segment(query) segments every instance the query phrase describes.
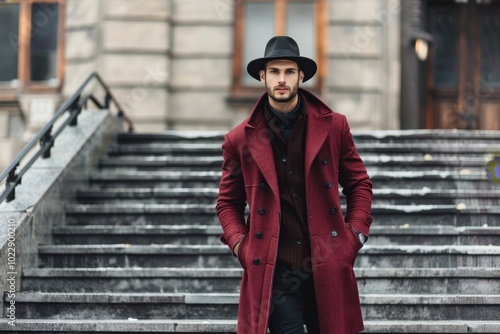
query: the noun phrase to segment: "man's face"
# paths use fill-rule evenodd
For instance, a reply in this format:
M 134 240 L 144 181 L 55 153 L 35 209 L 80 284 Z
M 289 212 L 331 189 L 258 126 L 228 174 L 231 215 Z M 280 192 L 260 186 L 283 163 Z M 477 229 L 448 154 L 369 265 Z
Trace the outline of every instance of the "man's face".
M 262 83 L 264 83 L 268 94 L 271 99 L 278 103 L 286 103 L 291 102 L 296 98 L 299 84 L 302 83 L 304 77 L 304 73 L 298 69 L 298 66 L 296 62 L 289 60 L 274 60 L 266 63 L 266 69 L 260 71 L 260 79 Z

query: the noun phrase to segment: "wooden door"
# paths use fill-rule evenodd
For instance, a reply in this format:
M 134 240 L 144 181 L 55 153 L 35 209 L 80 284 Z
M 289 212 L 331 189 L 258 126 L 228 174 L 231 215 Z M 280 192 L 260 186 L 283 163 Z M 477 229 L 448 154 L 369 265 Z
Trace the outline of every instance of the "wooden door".
M 435 128 L 482 129 L 500 130 L 500 1 L 488 0 L 462 0 L 461 2 L 453 1 L 430 1 L 428 9 L 428 31 L 434 36 L 434 42 L 431 47 L 427 69 L 426 128 Z

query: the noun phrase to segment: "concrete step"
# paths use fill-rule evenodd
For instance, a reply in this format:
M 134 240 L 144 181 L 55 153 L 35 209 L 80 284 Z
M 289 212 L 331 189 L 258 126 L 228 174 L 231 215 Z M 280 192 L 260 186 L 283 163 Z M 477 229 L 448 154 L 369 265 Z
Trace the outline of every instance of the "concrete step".
M 115 244 L 124 243 L 138 245 L 161 244 L 192 245 L 221 245 L 219 238 L 222 233 L 221 227 L 216 225 L 141 225 L 95 225 L 74 226 L 61 226 L 53 228 L 53 241 L 55 245 L 72 244 Z M 371 227 L 369 245 L 408 245 L 412 244 L 423 245 L 500 245 L 500 226 L 494 227 L 460 227 L 436 225 L 426 226 L 413 226 L 407 225 L 393 226 L 375 225 Z
M 467 172 L 463 174 L 453 172 L 441 171 L 372 171 L 368 170 L 370 178 L 378 189 L 390 188 L 391 189 L 420 189 L 443 190 L 498 190 L 497 186 L 490 183 L 487 176 L 486 171 L 479 173 Z
M 192 225 L 200 224 L 205 225 L 215 225 L 219 224 L 217 219 L 214 205 L 210 204 L 135 204 L 129 203 L 127 204 L 70 204 L 65 207 L 68 222 L 72 223 L 79 220 L 87 221 L 90 219 L 93 224 L 115 224 L 152 225 L 179 224 L 183 225 L 187 224 Z
M 454 155 L 464 157 L 464 155 L 469 156 L 481 156 L 485 157 L 489 154 L 495 154 L 500 151 L 500 139 L 495 142 L 487 143 L 482 142 L 470 143 L 463 143 L 459 145 L 455 143 L 446 143 L 444 142 L 439 145 L 429 145 L 429 143 L 394 143 L 372 142 L 364 143 L 359 141 L 356 145 L 357 150 L 362 157 L 364 153 L 372 152 L 373 153 L 393 155 L 418 154 L 426 154 L 439 156 Z
M 55 227 L 53 230 L 53 241 L 55 245 L 68 244 L 114 244 L 125 243 L 137 245 L 162 244 L 191 245 L 221 245 L 220 236 L 222 232 L 220 225 L 161 225 L 157 226 L 145 225 L 140 226 L 126 225 L 121 226 L 105 225 L 96 226 L 94 225 L 88 225 L 86 226 L 73 226 Z
M 136 204 L 128 203 L 122 204 L 112 203 L 110 204 L 70 204 L 65 207 L 68 222 L 83 221 L 91 219 L 94 224 L 133 224 L 138 225 L 151 224 L 155 225 L 176 224 L 188 224 L 193 225 L 200 222 L 204 225 L 213 225 L 218 223 L 214 204 Z M 372 215 L 379 224 L 388 225 L 433 225 L 478 226 L 497 226 L 500 222 L 500 206 L 477 206 L 469 207 L 463 203 L 456 205 L 372 205 Z
M 129 292 L 200 293 L 212 292 L 225 293 L 238 293 L 242 271 L 238 268 L 105 268 L 36 268 L 23 269 L 22 291 L 61 292 L 114 292 Z M 444 268 L 426 269 L 406 268 L 373 269 L 355 268 L 360 293 L 368 294 L 372 293 L 383 294 L 495 294 L 500 292 L 500 268 Z
M 411 154 L 429 154 L 442 157 L 453 155 L 462 156 L 466 155 L 483 157 L 487 154 L 495 154 L 500 151 L 500 146 L 498 141 L 495 143 L 464 143 L 460 145 L 453 143 L 443 143 L 440 145 L 429 145 L 425 143 L 390 143 L 370 142 L 366 143 L 360 142 L 356 144 L 357 151 L 362 155 L 366 153 L 372 153 L 392 155 Z M 147 155 L 152 156 L 169 154 L 173 154 L 185 156 L 194 155 L 222 155 L 222 142 L 152 142 L 148 143 L 127 143 L 111 146 L 108 150 L 108 156 L 120 156 L 127 155 L 142 156 Z
M 209 142 L 213 142 L 222 143 L 223 141 L 225 132 L 207 131 L 208 132 L 198 131 L 174 131 L 170 130 L 162 133 L 120 133 L 117 138 L 117 142 L 120 144 L 135 143 L 166 142 L 178 142 L 193 143 L 200 142 L 204 143 Z
M 115 203 L 122 203 L 125 201 L 136 203 L 153 203 L 176 204 L 191 204 L 195 203 L 206 204 L 211 204 L 215 205 L 218 193 L 218 188 L 212 187 L 208 188 L 130 188 L 132 189 L 122 188 L 88 189 L 77 191 L 77 197 L 78 203 L 83 204 L 102 203 L 100 204 Z
M 168 169 L 177 169 L 181 168 L 184 170 L 213 170 L 220 171 L 223 161 L 222 156 L 192 156 L 188 157 L 178 156 L 151 156 L 131 157 L 125 156 L 123 157 L 118 157 L 102 159 L 99 163 L 99 168 L 103 169 L 118 168 L 133 168 L 138 170 L 143 169 L 159 169 L 163 170 Z
M 7 320 L 0 320 L 0 332 L 8 332 L 14 334 L 38 333 L 55 334 L 65 334 L 76 333 L 80 334 L 99 333 L 203 333 L 208 332 L 216 334 L 236 334 L 236 320 L 183 320 L 179 319 L 173 320 L 143 320 L 132 318 L 120 320 L 97 320 L 37 319 L 20 319 L 16 321 L 16 330 L 12 332 L 12 326 L 8 325 Z M 362 333 L 393 334 L 404 334 L 441 333 L 453 334 L 462 333 L 500 333 L 500 321 L 413 321 L 395 320 L 393 321 L 364 321 L 365 329 Z
M 240 267 L 238 261 L 230 253 L 225 245 L 141 245 L 118 244 L 114 245 L 52 245 L 39 247 L 39 254 L 41 266 L 46 267 L 67 267 L 71 268 L 84 267 L 123 267 L 127 268 L 140 267 L 192 267 L 196 268 L 233 267 Z M 468 267 L 500 267 L 500 246 L 396 246 L 366 245 L 360 250 L 356 263 L 356 267 L 369 268 L 445 268 Z M 328 248 L 323 250 L 328 253 Z
M 167 154 L 181 156 L 203 155 L 204 156 L 222 156 L 222 142 L 216 143 L 184 143 L 180 142 L 164 143 L 152 142 L 154 143 L 124 144 L 110 147 L 108 150 L 108 156 L 112 157 L 117 156 L 131 155 L 138 156 L 155 156 L 159 155 L 163 156 Z
M 107 171 L 94 173 L 90 176 L 89 181 L 91 185 L 97 185 L 100 187 L 127 188 L 142 188 L 146 187 L 150 188 L 154 187 L 169 188 L 218 188 L 221 174 L 220 170 L 214 171 L 204 171 L 123 171 L 119 172 Z
M 123 203 L 127 202 L 136 203 L 177 204 L 190 204 L 194 203 L 209 204 L 215 205 L 218 193 L 218 188 L 214 187 L 206 188 L 160 188 L 156 187 L 144 188 L 98 188 L 94 187 L 77 191 L 77 199 L 79 204 L 96 204 Z M 423 188 L 421 189 L 373 189 L 374 204 L 412 205 L 417 204 L 456 204 L 463 203 L 469 206 L 500 206 L 500 189 L 492 190 L 433 190 L 429 188 Z M 345 198 L 340 191 L 341 200 L 345 203 Z
M 430 130 L 424 129 L 418 129 L 416 130 L 394 130 L 372 131 L 357 131 L 353 132 L 353 137 L 357 143 L 368 142 L 395 143 L 419 143 L 429 145 L 439 145 L 443 143 L 451 143 L 458 145 L 473 143 L 498 143 L 500 138 L 500 131 L 468 130 L 460 130 L 454 129 L 450 130 L 440 129 L 434 129 Z
M 439 190 L 443 189 L 450 190 L 454 189 L 469 190 L 497 190 L 499 188 L 489 182 L 485 170 L 480 173 L 466 172 L 462 174 L 454 172 L 444 171 L 382 171 L 368 170 L 370 177 L 378 189 L 386 188 L 397 189 L 421 189 L 425 187 L 434 190 Z M 221 171 L 135 171 L 107 172 L 105 171 L 91 174 L 89 182 L 93 185 L 103 187 L 141 188 L 148 187 L 179 188 L 189 187 L 216 188 L 219 186 Z
M 236 319 L 238 304 L 238 293 L 175 294 L 163 293 L 61 293 L 21 292 L 16 295 L 16 316 L 21 319 L 29 318 L 34 319 L 126 319 L 130 317 L 138 319 Z M 427 320 L 435 321 L 440 320 L 472 320 L 497 321 L 500 313 L 500 295 L 447 295 L 433 294 L 427 295 L 369 294 L 365 295 L 361 294 L 360 297 L 364 319 L 369 320 Z

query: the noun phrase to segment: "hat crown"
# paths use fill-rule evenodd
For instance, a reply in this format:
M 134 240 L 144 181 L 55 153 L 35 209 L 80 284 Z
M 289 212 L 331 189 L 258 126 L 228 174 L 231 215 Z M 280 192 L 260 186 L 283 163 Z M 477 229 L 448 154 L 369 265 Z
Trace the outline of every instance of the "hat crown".
M 266 46 L 265 50 L 264 57 L 273 57 L 278 55 L 299 57 L 300 53 L 298 45 L 295 40 L 288 36 L 275 36 L 269 40 Z

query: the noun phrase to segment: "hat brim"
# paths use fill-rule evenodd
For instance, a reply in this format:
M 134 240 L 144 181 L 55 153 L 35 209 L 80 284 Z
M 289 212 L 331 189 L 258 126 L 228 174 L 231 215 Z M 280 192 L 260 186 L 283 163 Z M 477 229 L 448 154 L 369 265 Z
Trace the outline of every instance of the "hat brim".
M 303 82 L 305 82 L 312 78 L 315 74 L 317 70 L 317 65 L 314 60 L 306 57 L 296 56 L 278 56 L 274 57 L 265 57 L 256 59 L 249 62 L 247 66 L 247 70 L 248 74 L 257 80 L 260 81 L 259 73 L 264 67 L 266 63 L 273 60 L 282 59 L 292 60 L 298 64 L 300 70 L 304 72 L 304 77 Z

